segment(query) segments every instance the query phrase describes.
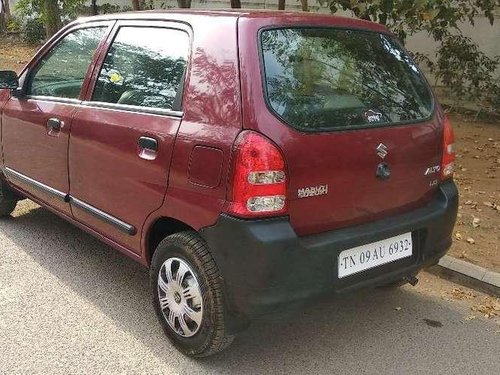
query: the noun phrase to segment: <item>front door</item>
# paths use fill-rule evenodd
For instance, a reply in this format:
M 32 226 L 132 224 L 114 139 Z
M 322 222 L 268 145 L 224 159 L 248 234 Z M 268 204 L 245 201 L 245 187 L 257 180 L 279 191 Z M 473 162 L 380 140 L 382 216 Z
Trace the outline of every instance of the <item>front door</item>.
M 98 26 L 81 28 L 69 32 L 57 41 L 28 71 L 24 81 L 23 94 L 18 97 L 12 97 L 4 108 L 2 122 L 2 131 L 5 166 L 5 173 L 12 183 L 45 203 L 66 214 L 70 214 L 67 195 L 69 191 L 68 168 L 68 145 L 73 115 L 79 102 L 80 93 L 95 52 L 108 27 L 102 24 Z
M 182 25 L 159 22 L 138 23 L 121 21 L 116 25 L 112 43 L 106 54 L 100 58 L 102 66 L 95 80 L 90 86 L 86 101 L 82 103 L 74 118 L 69 149 L 70 195 L 72 210 L 75 218 L 129 250 L 139 253 L 142 227 L 149 214 L 161 207 L 167 189 L 168 175 L 175 138 L 181 121 L 180 102 L 182 81 L 189 51 L 189 35 Z

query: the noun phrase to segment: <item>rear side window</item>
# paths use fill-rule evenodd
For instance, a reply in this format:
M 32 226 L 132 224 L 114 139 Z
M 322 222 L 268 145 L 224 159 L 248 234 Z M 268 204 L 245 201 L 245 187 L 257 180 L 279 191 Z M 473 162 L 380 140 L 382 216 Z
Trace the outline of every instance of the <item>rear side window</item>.
M 106 27 L 95 27 L 76 30 L 66 36 L 48 53 L 36 67 L 32 76 L 28 90 L 28 95 L 39 96 L 45 96 L 75 99 L 79 97 L 82 85 L 88 69 L 97 48 L 106 30 Z
M 102 102 L 159 109 L 178 109 L 180 101 L 180 87 L 187 61 L 189 46 L 189 37 L 186 32 L 173 29 L 149 27 L 121 27 L 106 57 L 97 81 L 92 100 Z
M 431 115 L 433 108 L 433 99 L 429 88 L 416 65 L 395 39 L 390 36 L 373 32 L 327 28 L 286 28 L 265 30 L 261 34 L 261 39 L 267 100 L 272 110 L 284 121 L 296 129 L 309 132 L 361 127 L 372 127 L 424 120 Z

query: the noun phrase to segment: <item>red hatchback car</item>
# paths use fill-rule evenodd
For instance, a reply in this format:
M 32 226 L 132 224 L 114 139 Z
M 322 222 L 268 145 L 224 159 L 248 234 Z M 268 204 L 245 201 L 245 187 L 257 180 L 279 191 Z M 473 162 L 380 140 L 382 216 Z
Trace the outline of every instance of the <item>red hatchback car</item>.
M 10 215 L 19 199 L 30 198 L 148 267 L 154 307 L 168 337 L 185 354 L 204 357 L 224 349 L 255 315 L 331 292 L 344 293 L 363 287 L 416 283 L 416 275 L 423 267 L 435 264 L 451 245 L 451 235 L 457 213 L 458 193 L 452 179 L 454 158 L 452 129 L 419 69 L 395 37 L 383 26 L 359 20 L 314 14 L 244 11 L 190 11 L 130 13 L 81 19 L 65 27 L 40 50 L 19 76 L 7 71 L 0 72 L 1 162 L 0 215 Z

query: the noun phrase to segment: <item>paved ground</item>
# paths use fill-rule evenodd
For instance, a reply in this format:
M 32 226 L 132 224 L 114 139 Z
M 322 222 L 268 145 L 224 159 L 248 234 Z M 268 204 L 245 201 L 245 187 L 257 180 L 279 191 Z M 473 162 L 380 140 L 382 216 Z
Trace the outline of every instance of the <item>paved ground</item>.
M 78 229 L 31 203 L 23 202 L 12 218 L 0 220 L 0 372 L 8 374 L 34 373 L 53 374 L 100 373 L 197 374 L 220 373 L 257 374 L 283 373 L 360 374 L 492 374 L 500 371 L 500 326 L 498 320 L 485 318 L 471 310 L 471 304 L 482 296 L 469 297 L 469 291 L 457 290 L 455 285 L 424 273 L 417 288 L 405 287 L 400 290 L 367 292 L 346 298 L 320 302 L 299 313 L 270 316 L 255 323 L 250 329 L 239 336 L 231 347 L 221 355 L 201 361 L 187 359 L 175 351 L 164 338 L 149 302 L 146 270 Z

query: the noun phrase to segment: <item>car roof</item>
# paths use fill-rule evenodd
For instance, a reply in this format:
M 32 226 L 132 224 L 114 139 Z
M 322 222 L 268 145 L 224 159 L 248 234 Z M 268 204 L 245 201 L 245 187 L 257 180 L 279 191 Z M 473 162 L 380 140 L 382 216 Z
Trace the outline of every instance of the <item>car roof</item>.
M 271 19 L 275 22 L 281 19 L 292 20 L 299 24 L 312 24 L 316 21 L 320 21 L 327 22 L 333 26 L 337 24 L 346 25 L 346 22 L 354 27 L 382 32 L 388 31 L 385 26 L 372 22 L 354 18 L 317 13 L 303 12 L 295 12 L 261 9 L 176 9 L 172 10 L 158 10 L 136 11 L 110 14 L 81 18 L 78 22 L 87 22 L 99 20 L 128 20 L 132 19 L 143 20 L 163 20 L 171 18 L 188 21 L 197 18 L 204 18 L 209 17 L 213 18 L 222 17 L 247 18 L 258 19 Z

